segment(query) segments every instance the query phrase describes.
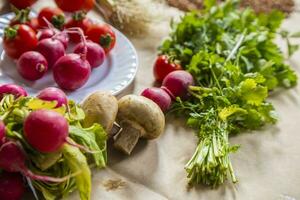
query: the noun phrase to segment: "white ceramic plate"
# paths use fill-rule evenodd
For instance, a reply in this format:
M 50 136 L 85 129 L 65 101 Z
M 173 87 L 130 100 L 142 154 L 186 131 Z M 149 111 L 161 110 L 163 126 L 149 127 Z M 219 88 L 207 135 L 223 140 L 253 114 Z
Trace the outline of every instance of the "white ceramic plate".
M 115 29 L 117 44 L 107 57 L 104 63 L 99 67 L 93 70 L 87 83 L 82 87 L 72 92 L 67 92 L 69 98 L 80 101 L 86 96 L 91 93 L 98 90 L 109 91 L 116 95 L 126 88 L 134 79 L 137 71 L 138 63 L 137 54 L 135 49 L 131 43 L 122 33 Z M 41 79 L 33 82 L 23 79 L 16 70 L 16 63 L 5 55 L 2 44 L 2 37 L 4 29 L 15 14 L 10 13 L 0 16 L 0 80 L 0 84 L 9 83 L 14 83 L 23 86 L 30 95 L 35 95 L 42 89 L 51 86 L 59 87 L 54 81 L 52 76 L 52 72 L 50 71 Z

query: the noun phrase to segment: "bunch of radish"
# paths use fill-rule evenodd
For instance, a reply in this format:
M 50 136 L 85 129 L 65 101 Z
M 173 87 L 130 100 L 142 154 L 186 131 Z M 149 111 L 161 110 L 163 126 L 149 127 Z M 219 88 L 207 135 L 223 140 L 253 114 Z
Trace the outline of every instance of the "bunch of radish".
M 16 200 L 21 199 L 25 191 L 25 183 L 21 175 L 22 175 L 31 179 L 50 182 L 61 182 L 70 177 L 59 178 L 34 174 L 34 173 L 27 168 L 26 163 L 28 159 L 24 150 L 21 144 L 15 140 L 6 137 L 6 127 L 2 120 L 0 120 L 0 169 L 5 170 L 0 173 L 0 198 L 6 200 Z M 36 110 L 38 111 L 31 112 L 24 122 L 24 132 L 26 140 L 30 144 L 37 150 L 41 152 L 53 152 L 58 150 L 66 139 L 68 132 L 68 122 L 63 116 L 53 111 L 47 110 Z M 67 103 L 66 95 L 58 88 L 46 88 L 38 94 L 38 98 L 48 101 L 57 101 L 57 106 L 61 106 Z M 27 96 L 27 92 L 20 86 L 11 84 L 0 85 L 0 95 L 2 100 L 4 95 L 10 94 L 17 98 L 23 96 Z
M 41 171 L 39 173 L 34 166 L 34 171 L 30 170 L 34 157 L 28 155 L 34 150 L 37 153 L 44 155 L 49 155 L 61 152 L 65 144 L 78 148 L 83 151 L 89 153 L 95 153 L 87 149 L 89 148 L 76 143 L 70 138 L 69 129 L 69 122 L 65 114 L 54 110 L 64 107 L 63 111 L 69 108 L 68 100 L 65 93 L 58 88 L 50 87 L 43 90 L 35 97 L 27 97 L 27 92 L 20 86 L 12 84 L 5 84 L 0 86 L 0 101 L 8 95 L 12 95 L 17 103 L 19 99 L 22 99 L 25 107 L 27 105 L 23 101 L 38 100 L 48 101 L 52 103 L 55 101 L 56 105 L 53 109 L 47 108 L 29 110 L 21 122 L 13 122 L 16 123 L 23 128 L 17 133 L 21 134 L 17 138 L 11 135 L 11 131 L 15 131 L 11 127 L 12 115 L 9 119 L 1 112 L 0 129 L 0 199 L 7 200 L 18 200 L 22 199 L 26 185 L 31 186 L 35 195 L 35 190 L 30 182 L 35 181 L 58 184 L 66 181 L 75 175 L 72 174 L 61 177 L 44 175 Z
M 35 81 L 44 77 L 47 72 L 51 71 L 54 79 L 58 86 L 63 89 L 72 91 L 82 87 L 88 80 L 93 69 L 101 66 L 103 63 L 107 54 L 114 48 L 116 40 L 115 33 L 109 25 L 105 24 L 94 24 L 86 15 L 86 11 L 77 11 L 68 19 L 64 12 L 59 8 L 44 7 L 39 13 L 37 18 L 29 18 L 29 9 L 21 10 L 16 10 L 16 16 L 11 21 L 10 26 L 5 29 L 3 46 L 5 51 L 8 56 L 17 61 L 17 70 L 22 77 L 27 80 Z M 68 44 L 73 42 L 72 48 Z M 71 51 L 73 53 L 66 53 Z
M 147 88 L 140 94 L 150 99 L 156 103 L 160 107 L 163 112 L 166 112 L 170 107 L 172 103 L 172 100 L 175 100 L 177 96 L 184 99 L 188 97 L 188 87 L 194 84 L 194 80 L 192 76 L 189 72 L 182 70 L 181 66 L 171 60 L 167 56 L 163 55 L 158 57 L 154 65 L 154 74 L 157 82 L 159 82 L 162 84 L 160 88 L 157 87 Z

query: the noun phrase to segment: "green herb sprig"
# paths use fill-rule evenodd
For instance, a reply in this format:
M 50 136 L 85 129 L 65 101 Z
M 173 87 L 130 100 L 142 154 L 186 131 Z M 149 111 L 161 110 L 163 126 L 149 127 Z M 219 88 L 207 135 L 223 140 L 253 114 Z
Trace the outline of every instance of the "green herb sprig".
M 230 176 L 233 182 L 237 181 L 230 159 L 230 154 L 237 151 L 239 146 L 231 146 L 229 142 L 229 135 L 239 133 L 243 130 L 255 130 L 266 124 L 276 122 L 277 117 L 272 104 L 265 101 L 269 92 L 279 87 L 289 88 L 297 84 L 297 77 L 294 71 L 284 61 L 284 56 L 274 41 L 281 23 L 285 16 L 280 11 L 274 11 L 268 14 L 258 14 L 249 8 L 241 10 L 237 0 L 228 0 L 217 7 L 214 0 L 206 0 L 204 10 L 187 13 L 178 24 L 172 23 L 173 30 L 169 38 L 165 40 L 160 48 L 161 54 L 166 54 L 181 62 L 182 67 L 193 75 L 196 85 L 189 88 L 190 98 L 183 100 L 178 98 L 171 111 L 182 114 L 187 118 L 187 124 L 196 130 L 199 141 L 195 153 L 185 167 L 191 184 L 200 183 L 215 187 L 223 183 Z M 298 48 L 289 44 L 290 48 L 289 53 L 290 55 Z

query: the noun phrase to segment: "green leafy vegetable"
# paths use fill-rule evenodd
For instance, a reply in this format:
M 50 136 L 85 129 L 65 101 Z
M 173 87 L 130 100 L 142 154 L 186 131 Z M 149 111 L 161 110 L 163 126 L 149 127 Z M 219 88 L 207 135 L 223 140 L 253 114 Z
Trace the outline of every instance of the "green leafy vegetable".
M 258 14 L 249 8 L 243 10 L 239 9 L 239 3 L 235 0 L 228 0 L 223 4 L 215 6 L 215 0 L 206 0 L 204 4 L 206 8 L 200 11 L 187 13 L 178 24 L 172 23 L 173 30 L 169 38 L 165 40 L 160 48 L 161 54 L 166 54 L 179 61 L 183 67 L 193 75 L 196 85 L 189 88 L 190 98 L 186 100 L 177 99 L 172 111 L 186 117 L 188 125 L 196 130 L 199 141 L 195 153 L 185 167 L 191 184 L 200 183 L 215 187 L 223 183 L 229 174 L 233 182 L 237 182 L 230 159 L 230 154 L 237 151 L 238 146 L 229 145 L 229 135 L 238 133 L 246 129 L 257 129 L 266 124 L 276 122 L 277 116 L 272 105 L 266 101 L 269 92 L 279 86 L 289 88 L 297 84 L 297 77 L 294 71 L 284 63 L 284 56 L 278 46 L 274 43 L 274 39 L 284 17 L 284 14 L 278 11 L 274 11 L 268 14 Z M 289 45 L 289 54 L 293 53 L 298 47 Z M 299 33 L 291 36 L 297 37 Z
M 63 154 L 70 168 L 73 173 L 79 173 L 76 177 L 75 175 L 76 184 L 80 194 L 81 200 L 90 200 L 91 190 L 91 172 L 89 166 L 88 166 L 86 158 L 81 152 L 78 148 L 65 144 L 63 148 Z
M 22 146 L 28 158 L 27 166 L 30 170 L 37 174 L 58 177 L 63 177 L 70 176 L 69 180 L 59 183 L 52 183 L 32 180 L 32 184 L 42 195 L 47 200 L 53 200 L 65 198 L 71 192 L 78 188 L 81 200 L 89 200 L 91 191 L 91 172 L 88 164 L 94 164 L 99 167 L 106 167 L 107 158 L 106 145 L 107 135 L 103 128 L 98 123 L 88 128 L 82 128 L 81 122 L 85 117 L 83 110 L 74 101 L 69 101 L 67 106 L 56 108 L 56 103 L 44 101 L 33 97 L 20 97 L 15 99 L 13 95 L 5 95 L 0 102 L 0 115 L 6 126 L 6 137 L 10 140 L 17 140 Z M 69 137 L 73 139 L 76 143 L 83 146 L 91 151 L 96 152 L 91 154 L 90 153 L 82 152 L 76 147 L 65 144 L 63 148 L 57 152 L 49 154 L 38 152 L 29 145 L 23 135 L 23 122 L 29 113 L 38 109 L 49 109 L 60 113 L 65 116 L 69 123 Z M 94 159 L 89 159 L 91 157 Z
M 107 138 L 106 139 L 106 134 L 103 128 L 98 124 L 94 124 L 93 126 L 87 129 L 79 128 L 75 126 L 70 126 L 70 137 L 74 139 L 77 143 L 85 146 L 89 148 L 89 150 L 95 151 L 92 155 L 94 159 L 96 166 L 101 167 L 105 167 L 106 165 L 107 160 L 106 144 L 105 142 Z

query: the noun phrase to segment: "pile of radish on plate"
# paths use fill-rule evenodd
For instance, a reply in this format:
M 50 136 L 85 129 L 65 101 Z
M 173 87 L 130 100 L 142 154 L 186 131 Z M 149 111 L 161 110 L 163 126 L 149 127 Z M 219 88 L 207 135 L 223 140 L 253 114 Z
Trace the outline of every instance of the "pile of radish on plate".
M 21 10 L 14 9 L 16 14 L 11 21 L 9 26 L 5 28 L 3 41 L 3 45 L 6 55 L 15 60 L 17 70 L 22 77 L 27 80 L 34 81 L 40 79 L 48 72 L 53 73 L 53 77 L 58 86 L 63 89 L 72 91 L 82 87 L 88 80 L 93 69 L 101 66 L 105 59 L 107 54 L 114 48 L 116 41 L 115 33 L 109 25 L 104 23 L 94 23 L 86 15 L 87 10 L 83 5 L 82 10 L 74 12 L 71 17 L 67 17 L 63 10 L 57 8 L 45 7 L 39 12 L 37 18 L 30 18 L 29 13 L 29 8 Z M 59 0 L 58 5 L 64 7 Z

